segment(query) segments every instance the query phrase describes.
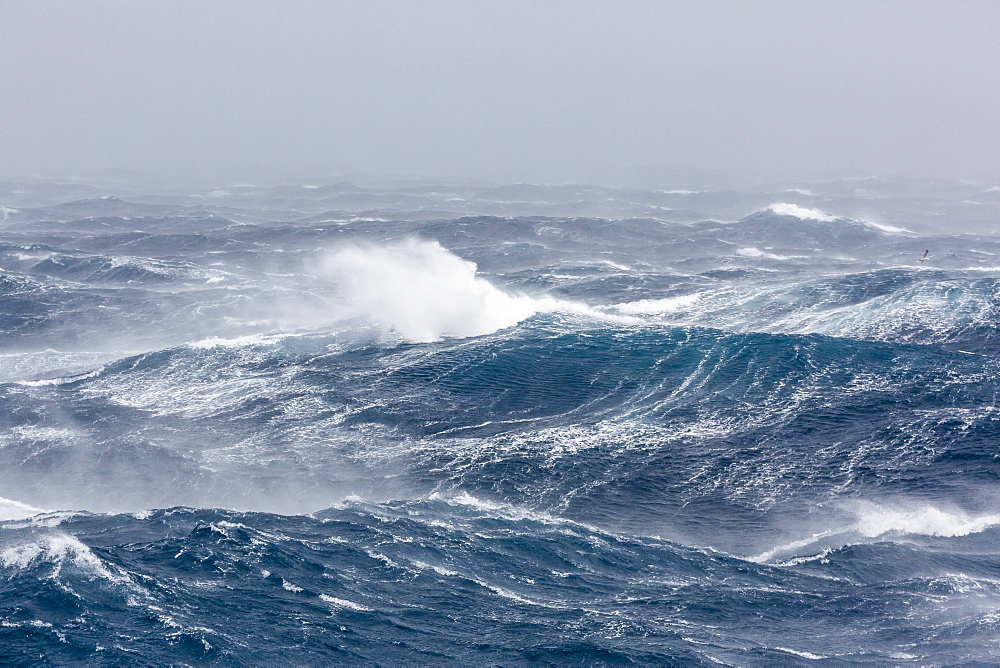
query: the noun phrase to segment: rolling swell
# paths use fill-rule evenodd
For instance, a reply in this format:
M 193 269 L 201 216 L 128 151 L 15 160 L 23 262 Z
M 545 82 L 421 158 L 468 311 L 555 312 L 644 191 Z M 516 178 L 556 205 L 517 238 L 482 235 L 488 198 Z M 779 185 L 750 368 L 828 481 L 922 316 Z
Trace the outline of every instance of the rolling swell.
M 59 405 L 65 427 L 47 450 L 45 467 L 56 457 L 74 462 L 77 477 L 105 478 L 106 457 L 80 462 L 81 443 L 116 443 L 115 457 L 156 477 L 158 467 L 135 464 L 148 457 L 169 467 L 170 493 L 161 492 L 164 505 L 210 501 L 214 491 L 250 484 L 245 502 L 274 494 L 269 484 L 277 470 L 311 492 L 305 502 L 322 503 L 316 494 L 337 494 L 346 470 L 378 471 L 419 493 L 464 489 L 539 508 L 560 509 L 579 519 L 630 522 L 629 505 L 644 502 L 675 515 L 692 503 L 713 504 L 736 522 L 801 497 L 806 487 L 812 501 L 826 500 L 848 488 L 855 494 L 904 492 L 917 478 L 959 497 L 993 475 L 991 442 L 998 436 L 996 412 L 982 405 L 996 395 L 996 367 L 976 356 L 946 350 L 826 337 L 728 333 L 719 330 L 601 325 L 548 316 L 530 320 L 513 332 L 470 340 L 426 344 L 346 346 L 330 338 L 278 338 L 253 344 L 186 346 L 113 362 L 94 373 L 41 382 L 7 396 L 7 425 L 20 430 L 5 448 L 10 464 L 43 441 L 32 426 L 52 405 Z M 31 504 L 54 492 L 20 489 L 19 474 L 4 481 Z M 238 501 L 229 491 L 215 503 Z
M 945 576 L 909 578 L 887 587 L 884 577 L 833 577 L 754 564 L 658 539 L 617 535 L 584 525 L 462 499 L 376 505 L 353 502 L 309 516 L 292 517 L 179 508 L 140 515 L 42 517 L 20 530 L 18 540 L 0 552 L 6 598 L 35 597 L 46 609 L 40 615 L 19 607 L 8 613 L 2 631 L 7 658 L 51 641 L 54 660 L 69 661 L 93 655 L 107 661 L 281 661 L 291 645 L 298 655 L 345 662 L 452 661 L 631 663 L 792 662 L 802 658 L 830 658 L 820 653 L 834 644 L 856 661 L 968 659 L 957 637 L 987 638 L 996 628 L 982 598 L 1000 593 L 987 582 Z M 914 647 L 911 654 L 866 650 L 900 633 L 913 634 L 913 624 L 945 621 L 933 602 L 945 592 L 979 611 L 958 622 L 944 622 L 952 643 L 939 643 L 941 654 Z M 788 627 L 810 630 L 793 648 L 786 647 Z M 103 645 L 105 634 L 118 627 L 131 630 L 112 645 Z M 895 616 L 900 606 L 911 610 L 906 617 Z M 564 629 L 567 635 L 553 637 L 552 627 Z

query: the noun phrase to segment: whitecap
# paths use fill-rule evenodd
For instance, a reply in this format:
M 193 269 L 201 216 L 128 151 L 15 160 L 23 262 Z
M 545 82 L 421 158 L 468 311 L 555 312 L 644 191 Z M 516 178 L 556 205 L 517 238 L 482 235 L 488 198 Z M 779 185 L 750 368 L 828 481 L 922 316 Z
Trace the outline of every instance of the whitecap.
M 319 594 L 319 598 L 325 602 L 340 608 L 347 608 L 352 610 L 365 612 L 371 610 L 370 608 L 348 600 L 335 597 L 324 594 Z
M 785 260 L 801 258 L 805 256 L 794 256 L 780 255 L 763 251 L 755 247 L 744 247 L 746 248 L 741 248 L 736 251 L 737 255 L 745 257 L 760 258 L 778 260 Z
M 822 542 L 831 543 L 830 539 L 841 536 L 840 541 L 872 539 L 881 540 L 888 536 L 907 535 L 941 537 L 958 537 L 978 533 L 1000 525 L 1000 514 L 973 515 L 959 509 L 944 509 L 928 504 L 911 504 L 904 502 L 888 504 L 865 501 L 857 501 L 845 508 L 854 515 L 854 521 L 848 525 L 815 533 L 805 538 L 784 543 L 748 559 L 756 563 L 769 563 L 781 554 L 793 554 L 800 549 Z M 776 565 L 783 566 L 795 565 L 816 559 L 823 560 L 829 556 L 829 550 L 825 550 L 818 555 L 789 560 Z
M 47 511 L 29 505 L 15 500 L 0 497 L 0 521 L 18 520 L 27 518 Z
M 618 312 L 633 315 L 652 315 L 676 311 L 691 306 L 701 299 L 700 294 L 690 294 L 660 299 L 646 299 L 616 304 L 611 307 Z
M 777 555 L 790 552 L 813 544 L 827 537 L 838 534 L 845 533 L 846 530 L 838 531 L 825 531 L 813 534 L 812 536 L 777 546 L 756 556 L 748 558 L 748 560 L 757 563 L 766 563 L 770 561 Z
M 213 336 L 203 339 L 187 343 L 187 347 L 194 349 L 229 348 L 234 348 L 256 346 L 274 345 L 284 339 L 285 335 L 268 335 L 254 334 L 228 338 Z
M 629 324 L 635 321 L 578 303 L 551 298 L 509 293 L 495 286 L 477 273 L 477 265 L 453 254 L 436 242 L 410 239 L 397 244 L 385 246 L 348 246 L 328 253 L 314 270 L 319 276 L 335 283 L 329 303 L 333 316 L 343 319 L 359 318 L 394 332 L 405 340 L 420 343 L 490 334 L 516 325 L 537 314 L 557 312 Z
M 893 234 L 912 234 L 912 231 L 905 228 L 892 226 L 880 223 L 876 223 L 868 220 L 862 220 L 864 224 L 877 229 L 883 232 Z
M 603 263 L 609 266 L 620 271 L 626 271 L 624 272 L 632 271 L 630 267 L 626 265 L 619 264 L 609 260 L 604 260 Z
M 856 529 L 865 537 L 877 537 L 890 533 L 897 533 L 946 537 L 955 537 L 978 533 L 1000 524 L 1000 514 L 987 514 L 975 516 L 958 509 L 946 510 L 931 505 L 897 506 L 878 504 L 861 500 L 853 509 L 857 517 Z
M 796 650 L 784 647 L 775 647 L 775 649 L 803 658 L 814 660 L 821 660 L 827 658 L 827 657 L 804 651 Z
M 282 587 L 286 590 L 295 593 L 299 593 L 304 591 L 303 588 L 287 580 L 282 579 Z
M 774 203 L 766 209 L 778 215 L 791 216 L 806 220 L 814 220 L 822 222 L 832 222 L 838 218 L 828 214 L 818 209 L 812 209 L 789 203 Z
M 119 585 L 136 588 L 127 576 L 115 573 L 83 543 L 73 535 L 62 533 L 56 533 L 41 537 L 38 540 L 6 548 L 0 551 L 0 566 L 9 569 L 24 570 L 31 566 L 43 563 L 52 563 L 54 567 L 54 576 L 58 576 L 64 565 L 68 563 L 96 578 L 100 578 Z
M 541 310 L 539 303 L 529 297 L 507 294 L 476 274 L 478 266 L 449 252 L 437 243 L 411 239 L 399 245 L 389 246 L 346 247 L 329 254 L 322 263 L 321 271 L 338 282 L 341 299 L 347 310 L 395 330 L 404 338 L 416 342 L 428 342 L 451 336 L 466 337 L 491 333 L 517 324 Z

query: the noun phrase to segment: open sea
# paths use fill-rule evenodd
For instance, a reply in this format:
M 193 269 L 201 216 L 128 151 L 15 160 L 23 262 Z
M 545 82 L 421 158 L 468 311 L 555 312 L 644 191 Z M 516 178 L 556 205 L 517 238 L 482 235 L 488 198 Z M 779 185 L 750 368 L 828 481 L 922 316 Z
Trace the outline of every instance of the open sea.
M 436 665 L 922 665 L 1000 664 L 1000 188 L 965 183 L 868 178 L 737 190 L 654 190 L 543 185 L 481 186 L 235 185 L 212 191 L 147 191 L 134 187 L 34 181 L 0 183 L 0 664 Z

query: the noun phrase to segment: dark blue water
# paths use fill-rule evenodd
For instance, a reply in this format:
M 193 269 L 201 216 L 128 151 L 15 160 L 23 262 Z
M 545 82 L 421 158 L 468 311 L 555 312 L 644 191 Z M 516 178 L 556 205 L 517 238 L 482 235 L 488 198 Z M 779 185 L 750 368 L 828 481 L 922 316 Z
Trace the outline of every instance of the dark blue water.
M 0 662 L 27 664 L 608 664 L 729 665 L 997 663 L 1000 659 L 1000 355 L 1000 237 L 990 234 L 999 193 L 963 184 L 937 185 L 917 197 L 912 184 L 839 182 L 791 192 L 645 192 L 576 187 L 404 188 L 242 186 L 195 194 L 41 183 L 3 184 L 0 259 Z

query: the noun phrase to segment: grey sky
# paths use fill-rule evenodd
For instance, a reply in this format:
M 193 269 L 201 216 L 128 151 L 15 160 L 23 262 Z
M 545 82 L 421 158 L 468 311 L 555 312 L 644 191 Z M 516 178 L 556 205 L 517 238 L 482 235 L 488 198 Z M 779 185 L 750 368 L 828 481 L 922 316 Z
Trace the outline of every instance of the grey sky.
M 208 179 L 298 179 L 335 172 L 397 172 L 446 178 L 608 182 L 639 165 L 675 165 L 723 169 L 756 178 L 801 178 L 895 172 L 1000 181 L 1000 3 L 996 2 L 655 2 L 58 2 L 6 0 L 0 4 L 0 172 L 14 176 L 40 172 L 82 175 L 113 167 Z

